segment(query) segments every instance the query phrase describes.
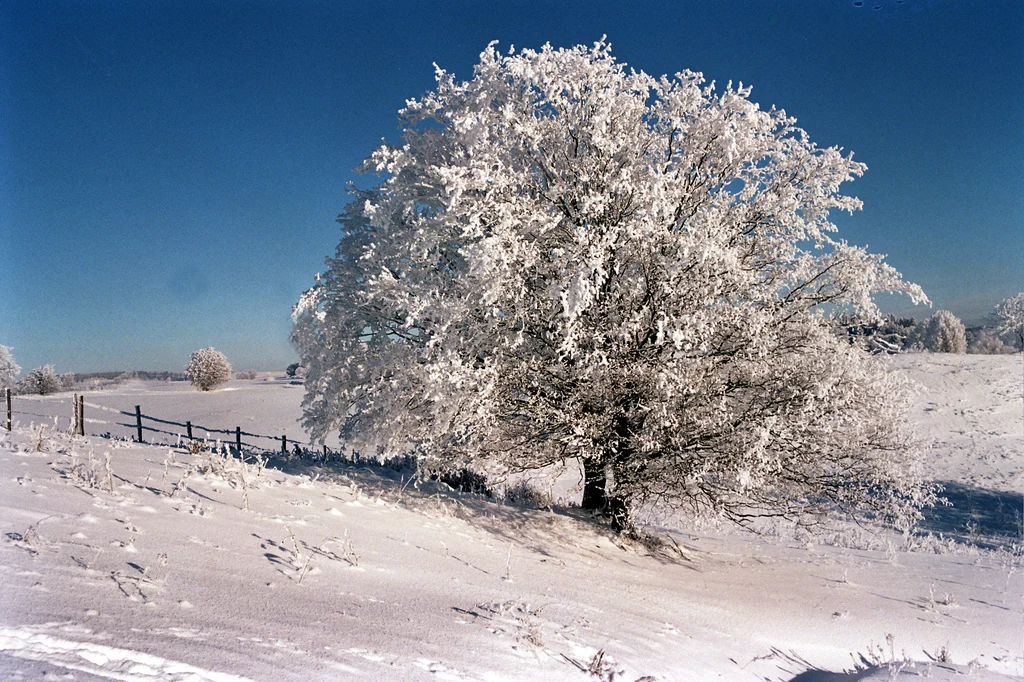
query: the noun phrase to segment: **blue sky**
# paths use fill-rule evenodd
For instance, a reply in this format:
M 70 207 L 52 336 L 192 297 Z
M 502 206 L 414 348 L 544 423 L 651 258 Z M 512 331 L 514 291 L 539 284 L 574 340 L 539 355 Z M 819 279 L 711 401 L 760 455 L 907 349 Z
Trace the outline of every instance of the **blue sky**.
M 743 0 L 648 2 L 312 2 L 305 0 L 103 2 L 0 0 L 0 344 L 9 345 L 25 369 L 51 362 L 60 371 L 184 368 L 193 349 L 214 345 L 239 368 L 280 369 L 297 358 L 288 343 L 291 306 L 338 243 L 336 217 L 346 201 L 345 184 L 359 177 L 351 170 L 384 138 L 397 141 L 397 109 L 433 86 L 434 62 L 465 79 L 489 40 L 524 47 L 588 45 L 606 34 L 618 59 L 654 75 L 692 68 L 723 84 L 730 79 L 754 86 L 752 100 L 790 112 L 818 145 L 841 145 L 870 167 L 865 177 L 844 187 L 866 203 L 854 217 L 836 216 L 843 237 L 882 254 L 941 307 L 972 321 L 1024 287 L 1024 2 L 1017 0 Z M 894 299 L 883 307 L 921 317 L 931 313 Z

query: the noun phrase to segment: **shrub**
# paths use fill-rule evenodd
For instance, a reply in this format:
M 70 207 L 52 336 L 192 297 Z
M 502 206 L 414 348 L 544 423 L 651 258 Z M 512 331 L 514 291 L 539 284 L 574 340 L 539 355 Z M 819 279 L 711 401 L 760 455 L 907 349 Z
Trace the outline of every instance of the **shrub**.
M 971 334 L 969 339 L 967 352 L 971 354 L 1011 354 L 1015 352 L 1014 348 L 1006 344 L 1000 337 L 997 331 L 989 329 L 984 329 Z
M 939 310 L 926 322 L 923 332 L 923 343 L 925 348 L 933 352 L 955 353 L 962 354 L 966 352 L 967 346 L 965 328 L 959 319 L 951 312 L 944 310 Z
M 286 375 L 289 377 L 295 377 L 298 369 L 300 365 L 296 362 L 289 365 L 286 369 Z
M 242 380 L 252 380 L 257 378 L 257 374 L 256 370 L 248 370 L 248 371 L 235 372 L 235 378 Z
M 21 370 L 21 368 L 15 361 L 10 347 L 0 345 L 0 388 L 10 388 L 15 386 L 17 377 Z
M 45 395 L 61 391 L 63 387 L 61 380 L 56 373 L 52 365 L 45 365 L 34 369 L 25 377 L 22 386 L 22 391 L 25 393 Z
M 1013 297 L 1006 299 L 996 306 L 996 315 L 998 322 L 998 332 L 1002 335 L 1010 336 L 1015 344 L 1019 343 L 1022 350 L 1024 350 L 1024 291 Z
M 192 384 L 203 391 L 209 391 L 228 381 L 232 374 L 232 369 L 225 355 L 211 347 L 198 350 L 192 354 L 190 362 L 186 370 L 186 376 Z

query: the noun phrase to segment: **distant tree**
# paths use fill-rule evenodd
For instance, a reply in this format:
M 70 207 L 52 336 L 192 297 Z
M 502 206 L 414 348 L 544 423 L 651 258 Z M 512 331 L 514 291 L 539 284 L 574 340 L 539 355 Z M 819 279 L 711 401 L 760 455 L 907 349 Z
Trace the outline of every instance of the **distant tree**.
M 916 323 L 913 318 L 902 318 L 889 314 L 880 317 L 864 319 L 848 313 L 843 313 L 835 320 L 841 335 L 846 337 L 851 344 L 856 344 L 873 353 L 883 353 L 894 354 L 906 350 L 910 342 Z
M 232 374 L 232 369 L 225 355 L 211 347 L 194 351 L 185 373 L 190 382 L 202 391 L 209 391 L 228 381 Z
M 59 374 L 62 390 L 66 391 L 74 389 L 76 381 L 76 374 L 71 372 Z
M 46 395 L 61 391 L 63 387 L 60 377 L 56 373 L 53 366 L 48 364 L 34 369 L 26 376 L 22 383 L 22 390 L 24 393 Z
M 1001 339 L 999 334 L 996 330 L 988 329 L 980 329 L 969 334 L 967 352 L 971 354 L 986 354 L 990 355 L 1001 354 L 1011 354 L 1015 352 L 1014 348 L 1008 345 Z
M 249 370 L 247 371 L 241 371 L 235 373 L 235 378 L 242 380 L 252 380 L 257 378 L 258 374 L 255 370 Z
M 21 367 L 16 363 L 12 352 L 12 348 L 6 346 L 0 345 L 0 388 L 13 388 L 17 382 L 17 377 L 21 371 Z
M 289 365 L 286 369 L 286 375 L 289 377 L 295 377 L 298 369 L 301 364 L 296 362 Z
M 967 347 L 966 334 L 964 326 L 954 314 L 946 310 L 939 310 L 926 321 L 922 334 L 922 340 L 925 348 L 931 352 L 954 353 L 960 354 L 966 353 Z
M 996 307 L 997 329 L 1000 334 L 1012 337 L 1016 346 L 1017 343 L 1024 352 L 1024 291 L 1001 302 Z
M 584 471 L 583 507 L 603 511 L 617 528 L 629 528 L 635 511 L 647 504 L 671 504 L 744 522 L 763 515 L 812 520 L 838 509 L 907 524 L 930 495 L 905 417 L 903 381 L 866 353 L 836 336 L 830 315 L 846 310 L 866 319 L 879 317 L 873 293 L 896 290 L 924 302 L 924 294 L 876 256 L 833 237 L 829 211 L 859 209 L 860 201 L 839 193 L 839 186 L 866 169 L 836 148 L 818 149 L 782 110 L 761 111 L 744 87 L 716 91 L 693 72 L 658 78 L 623 68 L 601 41 L 592 48 L 526 50 L 504 56 L 490 46 L 467 83 L 439 70 L 436 89 L 401 111 L 404 144 L 378 148 L 363 167 L 385 175 L 378 187 L 357 191 L 340 220 L 343 236 L 323 278 L 296 304 L 293 340 L 308 371 L 303 423 L 317 439 L 338 428 L 347 446 L 365 453 L 416 453 L 457 466 L 467 462 L 521 472 L 577 457 Z

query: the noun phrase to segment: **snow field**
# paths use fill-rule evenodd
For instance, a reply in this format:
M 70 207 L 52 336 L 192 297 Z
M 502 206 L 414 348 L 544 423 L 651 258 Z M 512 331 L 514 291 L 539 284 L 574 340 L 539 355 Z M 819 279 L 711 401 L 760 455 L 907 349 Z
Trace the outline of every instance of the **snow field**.
M 973 510 L 939 519 L 947 526 L 913 539 L 858 528 L 817 540 L 794 536 L 760 537 L 726 528 L 677 527 L 661 548 L 626 543 L 568 510 L 558 513 L 504 506 L 428 484 L 415 488 L 394 472 L 364 468 L 321 468 L 297 462 L 243 463 L 208 452 L 65 434 L 41 417 L 45 429 L 21 422 L 12 435 L 0 434 L 0 676 L 12 680 L 73 673 L 76 679 L 209 680 L 638 680 L 855 680 L 854 675 L 814 678 L 808 668 L 843 672 L 865 662 L 886 664 L 869 679 L 889 679 L 905 658 L 923 662 L 902 671 L 942 679 L 994 679 L 1023 673 L 1020 548 L 997 536 L 999 549 L 981 549 L 937 535 L 977 516 L 976 536 L 993 541 L 986 517 Z M 1024 439 L 1015 384 L 1020 357 L 918 355 L 892 359 L 923 385 L 913 417 L 932 444 L 936 480 L 958 481 L 969 491 L 994 491 L 1019 500 Z M 294 431 L 301 391 L 287 385 L 233 381 L 231 390 L 204 395 L 175 384 L 140 385 L 86 396 L 87 402 L 119 410 L 141 402 L 149 415 L 226 427 L 251 416 L 255 432 Z M 31 400 L 31 412 L 57 415 L 65 395 Z M 87 421 L 87 434 L 112 430 Z

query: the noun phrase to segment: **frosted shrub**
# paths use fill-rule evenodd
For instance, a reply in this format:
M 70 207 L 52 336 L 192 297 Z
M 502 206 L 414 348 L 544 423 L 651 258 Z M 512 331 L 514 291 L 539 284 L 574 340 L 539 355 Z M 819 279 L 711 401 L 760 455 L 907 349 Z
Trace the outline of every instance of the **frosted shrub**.
M 21 367 L 15 362 L 12 352 L 12 348 L 0 344 L 0 388 L 13 388 L 16 384 L 18 375 L 21 371 Z
M 1006 299 L 996 306 L 996 316 L 998 323 L 998 331 L 1001 335 L 1010 336 L 1015 344 L 1020 344 L 1020 348 L 1024 351 L 1024 291 L 1013 297 Z
M 864 321 L 880 317 L 872 295 L 892 290 L 924 303 L 925 294 L 877 256 L 834 237 L 829 212 L 859 210 L 859 200 L 838 193 L 840 185 L 866 169 L 836 148 L 820 149 L 782 110 L 760 110 L 744 86 L 717 91 L 693 71 L 660 78 L 625 69 L 600 41 L 591 48 L 525 50 L 503 56 L 491 45 L 466 83 L 439 69 L 436 88 L 400 111 L 404 144 L 379 147 L 362 166 L 383 176 L 373 189 L 355 190 L 341 218 L 342 238 L 325 274 L 296 303 L 292 338 L 308 371 L 303 423 L 318 440 L 336 428 L 349 449 L 395 456 L 409 453 L 501 472 L 529 471 L 576 457 L 584 470 L 583 508 L 603 511 L 618 528 L 630 528 L 633 511 L 650 502 L 667 503 L 745 523 L 759 516 L 784 515 L 812 520 L 837 508 L 907 525 L 931 496 L 906 422 L 904 382 L 861 348 L 835 336 L 832 316 L 847 312 Z
M 22 385 L 22 390 L 24 393 L 46 395 L 61 391 L 63 387 L 60 377 L 55 372 L 53 365 L 45 365 L 34 369 L 24 378 Z
M 232 375 L 232 369 L 225 355 L 211 347 L 194 351 L 185 373 L 189 381 L 202 391 L 209 391 L 228 381 Z
M 984 329 L 970 335 L 967 352 L 973 354 L 1012 354 L 1016 350 L 1002 341 L 997 331 L 989 329 Z
M 932 352 L 955 353 L 961 354 L 966 352 L 967 348 L 966 334 L 964 326 L 954 314 L 945 310 L 940 310 L 930 317 L 925 323 L 922 333 L 922 340 L 925 348 Z

